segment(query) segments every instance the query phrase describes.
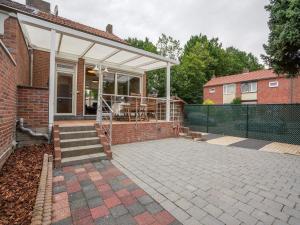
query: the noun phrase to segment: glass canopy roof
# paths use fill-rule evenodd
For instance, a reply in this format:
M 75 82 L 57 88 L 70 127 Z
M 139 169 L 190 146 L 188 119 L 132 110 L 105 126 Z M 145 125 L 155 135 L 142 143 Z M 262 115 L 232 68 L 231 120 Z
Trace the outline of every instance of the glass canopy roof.
M 161 56 L 128 46 L 128 45 L 112 41 L 72 29 L 34 18 L 34 19 L 24 15 L 18 15 L 21 26 L 26 38 L 30 45 L 34 48 L 50 51 L 51 41 L 51 29 L 56 28 L 56 40 L 56 51 L 57 55 L 71 56 L 74 58 L 84 58 L 88 61 L 96 62 L 103 65 L 107 64 L 119 67 L 130 68 L 144 72 L 167 67 L 168 62 L 171 65 L 178 64 L 178 62 Z

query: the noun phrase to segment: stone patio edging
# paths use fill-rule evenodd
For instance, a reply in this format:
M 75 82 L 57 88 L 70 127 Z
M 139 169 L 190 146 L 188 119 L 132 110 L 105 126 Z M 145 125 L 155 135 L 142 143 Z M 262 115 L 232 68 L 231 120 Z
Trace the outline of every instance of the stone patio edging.
M 53 161 L 53 157 L 52 155 L 44 154 L 42 169 L 40 179 L 39 185 L 36 198 L 35 204 L 32 215 L 31 225 L 50 225 L 51 223 L 52 205 L 52 181 L 53 177 L 52 173 Z

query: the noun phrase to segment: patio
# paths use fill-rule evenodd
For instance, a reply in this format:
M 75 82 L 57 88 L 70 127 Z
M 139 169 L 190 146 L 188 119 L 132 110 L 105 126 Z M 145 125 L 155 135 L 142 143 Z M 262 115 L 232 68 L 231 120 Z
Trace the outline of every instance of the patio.
M 201 224 L 211 225 L 216 224 L 287 224 L 293 225 L 300 224 L 300 158 L 296 156 L 286 155 L 235 147 L 224 146 L 206 143 L 199 143 L 183 139 L 166 139 L 164 140 L 114 146 L 112 149 L 114 156 L 113 164 L 117 167 L 155 199 L 176 218 L 184 224 L 194 225 Z

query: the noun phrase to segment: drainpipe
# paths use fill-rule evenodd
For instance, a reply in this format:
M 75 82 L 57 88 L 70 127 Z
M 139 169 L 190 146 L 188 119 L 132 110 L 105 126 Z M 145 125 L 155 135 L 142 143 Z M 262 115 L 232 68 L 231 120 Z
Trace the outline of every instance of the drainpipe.
M 24 125 L 24 119 L 22 118 L 20 118 L 19 121 L 16 122 L 19 122 L 19 128 L 22 130 L 20 131 L 27 132 L 32 136 L 37 137 L 43 137 L 49 141 L 50 140 L 48 134 L 46 134 L 35 132 L 29 128 L 25 128 Z

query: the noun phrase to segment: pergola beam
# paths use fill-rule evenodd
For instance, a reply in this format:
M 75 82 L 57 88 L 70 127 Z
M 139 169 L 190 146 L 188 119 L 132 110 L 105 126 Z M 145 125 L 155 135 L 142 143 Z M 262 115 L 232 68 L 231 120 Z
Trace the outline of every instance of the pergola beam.
M 132 57 L 119 63 L 119 65 L 123 65 L 130 62 L 140 58 L 144 56 L 137 55 L 137 56 Z
M 94 42 L 90 44 L 84 51 L 81 55 L 80 58 L 82 58 L 94 47 L 95 43 L 96 42 Z
M 59 53 L 60 51 L 62 41 L 63 37 L 63 35 L 61 32 L 58 46 L 57 52 Z
M 160 61 L 157 60 L 152 60 L 152 61 L 137 65 L 137 67 L 140 67 L 138 68 L 151 65 L 156 63 Z
M 109 54 L 103 58 L 102 57 L 101 62 L 103 62 L 107 60 L 120 52 L 122 50 L 117 49 L 119 50 L 116 50 Z

